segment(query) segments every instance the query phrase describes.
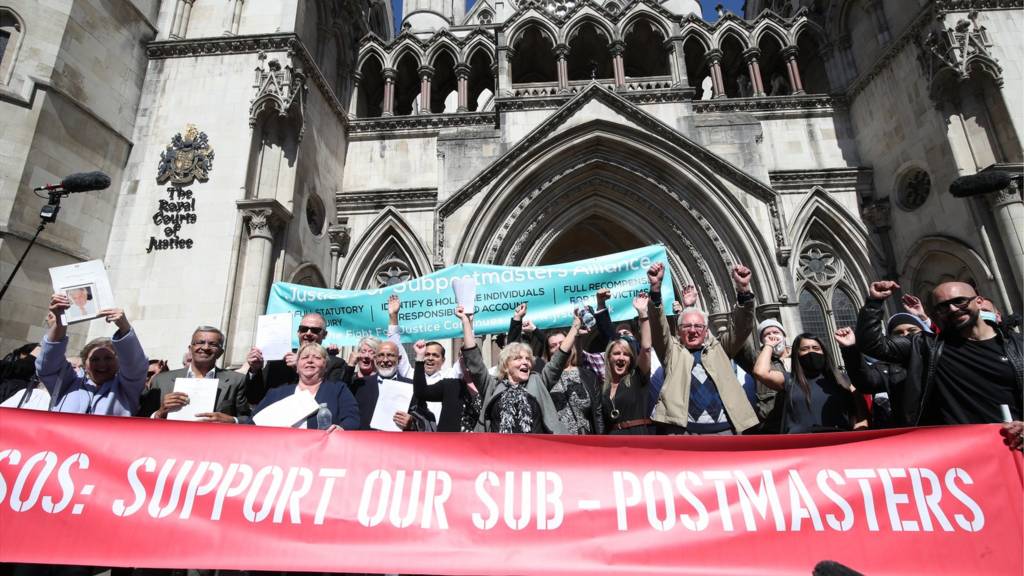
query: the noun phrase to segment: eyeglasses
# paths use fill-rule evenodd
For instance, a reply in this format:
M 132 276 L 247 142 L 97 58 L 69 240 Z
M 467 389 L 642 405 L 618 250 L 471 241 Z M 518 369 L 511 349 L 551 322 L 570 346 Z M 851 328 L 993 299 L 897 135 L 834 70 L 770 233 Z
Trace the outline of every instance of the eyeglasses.
M 323 331 L 323 327 L 300 325 L 298 328 L 298 333 L 302 334 L 303 333 L 309 332 L 315 335 L 319 335 Z
M 691 330 L 700 331 L 706 328 L 706 324 L 682 324 L 678 327 L 682 330 Z
M 194 347 L 209 347 L 218 349 L 222 347 L 222 343 L 219 341 L 215 341 L 202 340 L 198 341 L 194 341 L 190 344 Z
M 949 310 L 952 305 L 957 311 L 964 310 L 976 296 L 962 296 L 960 297 L 954 298 L 935 304 L 933 308 L 933 312 L 938 315 L 949 314 Z

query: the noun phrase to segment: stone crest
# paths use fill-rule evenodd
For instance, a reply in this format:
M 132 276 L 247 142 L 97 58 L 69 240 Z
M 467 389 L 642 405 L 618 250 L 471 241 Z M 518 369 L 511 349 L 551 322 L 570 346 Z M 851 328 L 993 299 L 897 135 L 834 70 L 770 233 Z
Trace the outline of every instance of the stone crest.
M 175 186 L 189 186 L 196 180 L 203 183 L 208 180 L 214 157 L 214 150 L 210 147 L 206 133 L 200 131 L 193 125 L 189 123 L 184 134 L 179 133 L 174 136 L 171 143 L 161 155 L 158 167 L 157 183 L 162 185 L 169 182 Z

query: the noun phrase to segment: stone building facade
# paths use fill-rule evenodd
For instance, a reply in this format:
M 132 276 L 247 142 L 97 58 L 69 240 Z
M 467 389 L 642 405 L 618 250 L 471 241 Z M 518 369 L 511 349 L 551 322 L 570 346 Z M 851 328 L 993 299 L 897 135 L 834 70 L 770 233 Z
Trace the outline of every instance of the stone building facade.
M 1021 174 L 1024 79 L 1021 0 L 747 0 L 744 17 L 726 13 L 710 24 L 694 0 L 478 0 L 468 11 L 449 1 L 405 0 L 399 34 L 392 35 L 390 4 L 355 0 L 257 2 L 253 0 L 74 0 L 64 11 L 10 0 L 0 7 L 0 22 L 20 25 L 0 43 L 0 126 L 5 134 L 0 163 L 0 274 L 6 277 L 38 222 L 39 201 L 30 188 L 69 172 L 103 168 L 115 179 L 111 191 L 70 196 L 57 223 L 49 226 L 0 306 L 0 342 L 5 350 L 41 334 L 50 266 L 102 257 L 116 292 L 152 356 L 177 359 L 197 323 L 221 325 L 228 333 L 228 364 L 241 363 L 273 280 L 358 290 L 395 283 L 459 262 L 533 265 L 580 259 L 659 242 L 667 245 L 676 283 L 698 285 L 704 308 L 720 319 L 732 299 L 727 267 L 739 261 L 753 268 L 761 316 L 780 317 L 788 326 L 821 333 L 852 323 L 870 279 L 889 276 L 917 295 L 946 278 L 970 279 L 1007 313 L 1021 309 L 1024 211 L 1018 187 L 961 200 L 946 191 L 955 178 L 992 169 Z M 157 177 L 198 153 L 209 173 Z M 78 341 L 110 330 L 94 325 L 73 330 Z

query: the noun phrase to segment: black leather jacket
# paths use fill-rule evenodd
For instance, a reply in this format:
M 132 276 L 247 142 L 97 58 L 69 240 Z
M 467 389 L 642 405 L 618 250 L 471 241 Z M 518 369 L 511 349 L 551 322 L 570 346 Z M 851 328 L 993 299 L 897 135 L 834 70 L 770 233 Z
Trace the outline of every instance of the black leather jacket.
M 921 425 L 923 416 L 934 387 L 935 371 L 942 353 L 944 338 L 924 331 L 908 337 L 886 336 L 883 332 L 884 301 L 868 299 L 859 314 L 856 330 L 857 345 L 862 353 L 884 361 L 900 364 L 908 371 L 899 395 L 900 414 L 899 420 L 902 424 L 914 426 Z M 1024 393 L 1021 387 L 1024 376 L 1024 338 L 1020 333 L 1006 332 L 996 327 L 997 332 L 1005 344 L 1005 352 L 1014 367 L 1019 394 Z

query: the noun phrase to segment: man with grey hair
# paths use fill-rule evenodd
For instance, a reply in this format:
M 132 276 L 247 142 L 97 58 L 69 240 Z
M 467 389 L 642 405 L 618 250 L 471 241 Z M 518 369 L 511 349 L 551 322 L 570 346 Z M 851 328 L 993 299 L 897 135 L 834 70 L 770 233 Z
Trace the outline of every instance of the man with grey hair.
M 754 295 L 750 289 L 751 271 L 743 265 L 733 266 L 731 273 L 738 299 L 731 316 L 729 327 L 718 336 L 709 333 L 707 315 L 694 308 L 683 309 L 679 319 L 678 340 L 671 336 L 661 300 L 661 286 L 664 275 L 664 265 L 657 263 L 650 267 L 647 273 L 650 284 L 649 314 L 652 319 L 653 346 L 665 368 L 665 379 L 652 416 L 661 434 L 738 434 L 758 425 L 759 421 L 745 389 L 737 379 L 732 359 L 740 354 L 753 327 Z
M 236 423 L 250 416 L 251 410 L 245 396 L 245 376 L 240 373 L 216 367 L 216 363 L 223 353 L 225 339 L 224 335 L 218 328 L 210 326 L 199 326 L 194 330 L 189 347 L 191 354 L 189 362 L 184 368 L 162 373 L 155 377 L 151 386 L 143 395 L 139 415 L 165 419 L 169 413 L 178 410 L 190 402 L 186 393 L 174 391 L 175 379 L 180 378 L 205 378 L 218 380 L 217 400 L 213 412 L 198 414 L 203 421 L 229 423 Z

